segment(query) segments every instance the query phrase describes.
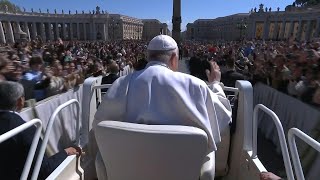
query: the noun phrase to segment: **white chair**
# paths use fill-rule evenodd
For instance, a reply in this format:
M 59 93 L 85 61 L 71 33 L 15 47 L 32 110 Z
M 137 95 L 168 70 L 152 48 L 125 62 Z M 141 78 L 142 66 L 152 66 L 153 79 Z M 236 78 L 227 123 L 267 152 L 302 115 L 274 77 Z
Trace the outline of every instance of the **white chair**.
M 147 125 L 110 121 L 104 121 L 99 123 L 95 131 L 95 134 L 98 146 L 105 168 L 101 168 L 101 160 L 97 159 L 96 165 L 100 167 L 96 167 L 99 180 L 101 179 L 116 180 L 195 180 L 201 179 L 214 180 L 214 152 L 206 156 L 208 139 L 206 133 L 202 130 L 194 127 L 165 125 Z

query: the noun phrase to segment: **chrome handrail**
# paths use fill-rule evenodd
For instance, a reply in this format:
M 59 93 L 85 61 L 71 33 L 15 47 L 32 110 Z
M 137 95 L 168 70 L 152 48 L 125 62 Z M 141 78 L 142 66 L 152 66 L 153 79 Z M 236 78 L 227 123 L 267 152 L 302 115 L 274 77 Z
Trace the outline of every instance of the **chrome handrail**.
M 49 136 L 51 131 L 56 117 L 61 110 L 68 106 L 72 104 L 76 104 L 77 110 L 77 115 L 76 119 L 77 121 L 76 128 L 77 126 L 76 135 L 76 144 L 79 145 L 80 145 L 80 121 L 79 123 L 80 115 L 80 106 L 79 102 L 75 99 L 72 99 L 61 105 L 57 108 L 51 116 L 48 123 L 44 137 L 41 147 L 39 151 L 38 157 L 36 163 L 35 162 L 35 167 L 32 175 L 31 180 L 36 180 L 40 171 L 41 163 L 43 159 L 46 147 L 48 142 Z
M 93 90 L 101 89 L 105 88 L 109 88 L 113 85 L 111 84 L 105 84 L 101 85 L 93 86 Z
M 21 180 L 25 180 L 29 177 L 28 176 L 32 163 L 37 147 L 40 138 L 41 132 L 42 124 L 41 120 L 37 119 L 33 119 L 33 120 L 27 122 L 5 133 L 0 136 L 0 143 L 1 143 L 24 131 L 29 128 L 35 125 L 36 125 L 36 131 L 27 157 L 26 162 L 23 169 L 20 179 Z
M 293 173 L 290 159 L 286 141 L 284 131 L 281 123 L 277 115 L 271 110 L 265 106 L 261 104 L 259 104 L 254 108 L 253 119 L 253 150 L 251 159 L 252 158 L 256 158 L 257 156 L 257 136 L 258 124 L 258 120 L 259 110 L 260 110 L 271 116 L 272 119 L 276 127 L 280 142 L 281 149 L 284 163 L 285 165 L 286 173 L 289 180 L 294 180 L 294 176 Z
M 298 137 L 309 145 L 315 149 L 319 152 L 320 152 L 320 143 L 315 140 L 300 130 L 296 128 L 293 128 L 289 130 L 288 135 L 288 141 L 289 147 L 291 154 L 294 168 L 297 179 L 302 180 L 304 180 L 304 173 L 303 173 L 301 165 L 297 148 L 295 140 L 295 137 Z
M 223 89 L 223 90 L 233 92 L 236 94 L 240 91 L 239 90 L 238 88 L 230 87 L 225 86 Z
M 98 90 L 104 89 L 107 88 L 111 88 L 112 84 L 103 84 L 101 85 L 93 86 L 91 95 L 92 97 L 93 93 L 97 91 Z M 98 93 L 98 102 L 101 103 L 102 101 L 101 95 L 101 91 L 98 91 L 99 95 Z

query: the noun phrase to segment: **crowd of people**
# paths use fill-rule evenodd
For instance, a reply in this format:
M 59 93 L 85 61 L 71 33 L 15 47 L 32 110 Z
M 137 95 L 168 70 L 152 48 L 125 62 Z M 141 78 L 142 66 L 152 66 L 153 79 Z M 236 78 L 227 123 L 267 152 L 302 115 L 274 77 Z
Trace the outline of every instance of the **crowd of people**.
M 276 41 L 274 42 L 254 41 L 232 42 L 215 45 L 207 43 L 198 43 L 190 42 L 184 44 L 183 53 L 191 57 L 190 66 L 191 73 L 204 80 L 205 75 L 204 70 L 206 61 L 211 60 L 215 61 L 220 65 L 222 72 L 222 82 L 228 86 L 234 86 L 235 81 L 242 79 L 248 80 L 253 84 L 259 82 L 264 83 L 282 92 L 294 97 L 298 98 L 304 102 L 316 106 L 320 106 L 320 41 L 315 40 L 312 42 L 296 42 L 290 41 Z M 200 66 L 196 64 L 205 64 Z
M 316 43 L 302 46 L 308 49 L 295 52 L 296 44 L 292 47 L 278 46 L 280 43 L 264 43 L 258 42 L 236 43 L 232 42 L 214 46 L 208 43 L 185 42 L 179 46 L 170 36 L 161 35 L 154 38 L 148 45 L 141 41 L 101 42 L 63 42 L 59 40 L 53 43 L 44 43 L 40 40 L 29 42 L 19 42 L 12 46 L 1 47 L 0 54 L 0 85 L 2 103 L 0 109 L 0 115 L 5 119 L 1 134 L 18 126 L 24 122 L 16 112 L 20 112 L 23 106 L 24 98 L 40 100 L 63 92 L 82 84 L 87 77 L 103 76 L 102 80 L 104 84 L 113 84 L 104 98 L 97 111 L 93 125 L 93 132 L 102 120 L 106 119 L 143 124 L 185 125 L 198 127 L 204 130 L 208 137 L 208 153 L 216 151 L 218 157 L 222 145 L 230 140 L 230 124 L 232 120 L 232 110 L 230 103 L 222 89 L 220 81 L 229 86 L 234 86 L 235 81 L 239 79 L 248 79 L 254 83 L 258 81 L 266 83 L 284 92 L 286 81 L 291 80 L 295 77 L 297 82 L 293 89 L 305 88 L 306 93 L 310 85 L 317 84 L 315 76 L 309 77 L 310 65 L 317 69 L 318 55 L 315 49 Z M 70 147 L 56 154 L 59 158 L 52 160 L 44 160 L 42 166 L 41 173 L 44 178 L 50 174 L 68 155 L 81 154 L 81 149 L 74 147 Z M 184 57 L 190 57 L 190 75 L 178 72 L 179 56 Z M 7 153 L 11 149 L 21 149 L 16 147 L 25 143 L 26 148 L 30 146 L 30 139 L 22 139 L 21 144 L 12 139 L 9 144 L 4 144 Z M 294 62 L 303 64 L 299 78 L 295 76 L 300 66 L 296 65 L 295 69 L 291 69 L 288 55 L 299 56 Z M 21 166 L 15 168 L 9 165 L 1 174 L 9 173 L 9 170 L 16 171 L 17 179 L 22 170 Z M 261 179 L 281 179 L 271 173 L 261 173 Z M 306 63 L 301 55 L 305 52 L 315 52 Z M 20 160 L 25 159 L 26 154 L 16 157 Z M 35 132 L 31 132 L 24 137 L 31 137 Z M 302 94 L 295 95 L 303 100 Z M 290 86 L 288 82 L 287 89 L 288 94 Z M 280 47 L 289 51 L 281 51 Z M 308 68 L 304 75 L 304 68 Z M 125 87 L 128 91 L 122 91 Z M 136 106 L 138 100 L 140 105 Z M 23 165 L 22 161 L 18 164 Z
M 63 42 L 61 39 L 55 42 L 47 43 L 43 43 L 40 39 L 32 42 L 20 42 L 13 45 L 2 46 L 0 49 L 0 81 L 12 81 L 19 82 L 24 86 L 26 99 L 35 99 L 39 101 L 51 96 L 62 93 L 83 83 L 85 79 L 91 76 L 104 76 L 103 83 L 110 84 L 114 82 L 118 77 L 126 75 L 134 71 L 143 69 L 147 65 L 146 56 L 146 51 L 147 43 L 142 41 L 98 42 Z M 235 80 L 242 79 L 248 80 L 254 84 L 257 82 L 262 82 L 282 92 L 294 97 L 298 98 L 307 103 L 318 106 L 320 105 L 320 57 L 319 53 L 320 41 L 304 43 L 289 41 L 276 41 L 272 42 L 256 41 L 250 41 L 219 43 L 190 42 L 182 42 L 179 48 L 181 57 L 190 57 L 190 73 L 205 81 L 204 60 L 214 60 L 219 64 L 222 71 L 222 82 L 228 86 L 234 86 Z
M 106 76 L 104 83 L 111 83 L 119 76 L 127 75 L 134 70 L 138 70 L 145 66 L 146 63 L 144 51 L 147 45 L 143 42 L 138 42 L 128 41 L 105 43 L 106 42 L 63 42 L 60 38 L 57 42 L 45 43 L 41 39 L 30 42 L 19 42 L 12 45 L 3 45 L 0 49 L 0 81 L 12 81 L 21 83 L 25 90 L 25 99 L 35 99 L 39 101 L 51 96 L 59 94 L 75 87 L 83 83 L 85 79 L 91 76 Z

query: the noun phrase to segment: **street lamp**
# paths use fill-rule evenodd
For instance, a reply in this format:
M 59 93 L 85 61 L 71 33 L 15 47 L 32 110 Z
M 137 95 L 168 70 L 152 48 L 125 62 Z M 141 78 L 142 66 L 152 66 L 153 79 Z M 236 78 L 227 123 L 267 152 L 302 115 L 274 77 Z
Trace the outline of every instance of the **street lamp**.
M 111 28 L 112 26 L 112 39 L 115 40 L 115 27 L 116 29 L 119 25 L 119 23 L 115 23 L 115 21 L 116 20 L 112 19 Z
M 240 31 L 240 41 L 242 38 L 243 30 L 246 30 L 248 26 L 246 23 L 246 21 L 245 23 L 242 19 L 242 21 L 237 23 L 237 29 L 241 30 Z

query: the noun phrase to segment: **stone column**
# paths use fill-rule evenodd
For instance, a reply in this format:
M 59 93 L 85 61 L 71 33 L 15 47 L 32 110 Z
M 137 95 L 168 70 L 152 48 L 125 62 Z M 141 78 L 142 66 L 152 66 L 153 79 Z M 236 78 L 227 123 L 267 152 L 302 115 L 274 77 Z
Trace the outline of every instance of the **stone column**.
M 279 24 L 277 20 L 275 22 L 274 29 L 274 33 L 272 39 L 277 39 L 279 31 L 279 26 L 278 28 Z
M 2 43 L 6 43 L 6 40 L 3 28 L 2 23 L 0 20 L 0 42 Z
M 66 38 L 66 30 L 65 23 L 62 23 L 62 38 L 65 42 Z
M 80 25 L 81 24 L 77 23 L 77 40 L 81 40 L 80 33 Z
M 36 24 L 34 21 L 32 24 L 32 38 L 35 39 L 36 39 L 37 35 L 37 31 Z
M 43 41 L 46 42 L 46 35 L 45 30 L 46 28 L 45 23 L 40 23 L 40 33 L 42 34 L 40 34 Z
M 286 22 L 284 19 L 282 23 L 283 24 L 280 35 L 279 34 L 279 39 L 284 39 L 285 31 L 286 26 Z
M 54 41 L 54 36 L 53 31 L 51 25 L 52 25 L 50 21 L 48 24 L 47 22 L 48 28 L 48 33 L 49 37 L 48 37 L 50 41 Z
M 287 39 L 288 37 L 289 39 L 292 35 L 294 31 L 294 21 L 291 21 L 290 29 L 288 35 Z
M 91 40 L 96 40 L 97 38 L 96 34 L 97 36 L 96 29 L 96 25 L 94 21 L 91 25 L 91 31 L 90 29 L 91 34 L 90 32 L 91 36 Z
M 11 23 L 12 27 L 15 41 L 20 39 L 20 34 L 19 33 L 21 29 L 19 22 L 13 22 Z
M 311 32 L 311 20 L 308 20 L 307 25 L 305 37 L 305 40 L 308 40 L 306 41 L 310 40 Z
M 303 27 L 302 21 L 300 18 L 299 23 L 298 34 L 296 38 L 298 39 L 296 40 L 301 40 L 302 33 Z
M 8 33 L 9 37 L 7 41 L 12 42 L 10 43 L 15 43 L 14 35 L 12 25 L 10 21 L 8 21 Z
M 73 34 L 73 23 L 69 23 L 69 31 L 70 29 L 69 37 L 70 35 L 70 40 L 73 40 L 74 39 Z
M 28 26 L 28 22 L 24 22 L 25 32 L 27 35 L 28 40 L 30 41 L 31 40 L 29 27 Z
M 254 20 L 253 22 L 252 25 L 253 23 L 252 28 L 253 28 L 252 31 L 252 39 L 255 39 L 256 37 L 256 23 Z M 221 34 L 220 36 L 219 40 L 221 38 Z M 220 31 L 219 33 L 221 33 Z
M 84 40 L 86 41 L 87 40 L 87 36 L 86 23 L 83 23 L 83 27 L 84 35 Z
M 314 38 L 315 36 L 316 38 L 319 37 L 319 32 L 320 34 L 319 30 L 320 32 L 320 18 L 316 20 L 316 30 Z
M 181 0 L 173 0 L 173 14 L 172 21 L 173 25 L 172 36 L 177 42 L 180 42 L 181 36 L 180 38 L 181 34 L 181 21 L 182 23 L 181 16 Z
M 267 21 L 265 21 L 264 24 L 264 30 L 263 35 L 263 39 L 265 39 L 265 40 L 269 38 L 268 35 L 269 37 L 269 29 L 270 23 Z
M 103 34 L 102 32 L 103 41 L 106 41 L 107 39 L 107 33 L 108 35 L 106 25 L 105 23 L 102 24 L 103 28 Z
M 56 41 L 59 37 L 60 39 L 59 29 L 58 25 L 60 24 L 56 23 L 55 24 L 54 30 L 56 35 Z

